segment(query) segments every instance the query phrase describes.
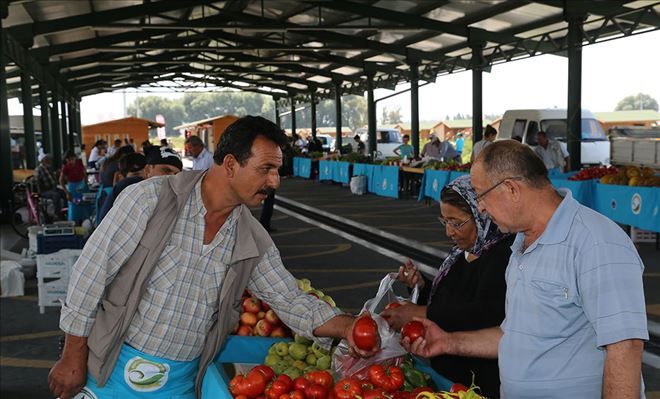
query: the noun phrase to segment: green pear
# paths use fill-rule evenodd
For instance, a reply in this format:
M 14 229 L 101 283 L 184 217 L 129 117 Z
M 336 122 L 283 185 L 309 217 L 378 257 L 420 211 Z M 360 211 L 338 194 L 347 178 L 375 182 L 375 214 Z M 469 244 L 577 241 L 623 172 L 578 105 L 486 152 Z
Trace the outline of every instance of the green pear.
M 308 354 L 305 360 L 308 365 L 316 365 L 317 359 L 317 357 L 313 354 Z
M 327 355 L 322 357 L 317 360 L 316 365 L 319 369 L 325 370 L 329 369 L 331 365 L 332 359 L 329 355 Z
M 294 342 L 297 343 L 307 346 L 308 346 L 312 345 L 313 341 L 301 335 L 296 334 L 294 337 Z

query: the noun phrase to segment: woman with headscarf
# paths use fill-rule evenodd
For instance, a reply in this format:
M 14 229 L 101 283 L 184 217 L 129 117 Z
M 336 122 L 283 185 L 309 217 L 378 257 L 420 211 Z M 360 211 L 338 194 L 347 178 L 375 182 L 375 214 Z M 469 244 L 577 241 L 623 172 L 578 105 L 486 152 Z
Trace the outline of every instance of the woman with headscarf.
M 476 195 L 471 186 L 469 176 L 461 176 L 442 189 L 440 198 L 441 222 L 445 227 L 447 235 L 455 244 L 440 267 L 433 281 L 425 280 L 412 262 L 408 261 L 399 271 L 399 279 L 412 287 L 417 284 L 421 286 L 420 305 L 406 303 L 397 308 L 380 313 L 394 329 L 399 329 L 414 317 L 422 317 L 430 319 L 447 331 L 459 331 L 476 330 L 500 325 L 504 318 L 505 285 L 505 272 L 511 252 L 510 248 L 514 236 L 502 234 L 491 219 L 478 211 Z M 468 386 L 474 381 L 484 395 L 491 398 L 499 397 L 499 372 L 497 360 L 449 356 L 440 356 L 431 359 L 431 364 L 436 371 L 452 381 Z

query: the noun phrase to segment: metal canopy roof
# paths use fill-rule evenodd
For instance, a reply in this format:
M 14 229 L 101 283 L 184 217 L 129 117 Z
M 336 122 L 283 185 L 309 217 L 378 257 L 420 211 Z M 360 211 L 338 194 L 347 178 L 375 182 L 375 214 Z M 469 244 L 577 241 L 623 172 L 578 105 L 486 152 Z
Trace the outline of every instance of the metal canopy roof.
M 562 0 L 450 1 L 360 0 L 304 1 L 282 0 L 14 0 L 9 3 L 7 18 L 2 20 L 10 62 L 7 72 L 8 95 L 19 96 L 21 67 L 65 96 L 76 97 L 127 88 L 137 88 L 143 91 L 166 88 L 181 91 L 233 88 L 306 102 L 313 91 L 318 98 L 332 96 L 338 83 L 343 94 L 362 94 L 366 88 L 366 74 L 373 75 L 375 87 L 392 88 L 409 79 L 411 65 L 419 67 L 420 80 L 433 81 L 439 75 L 475 68 L 488 69 L 490 65 L 547 53 L 563 53 L 567 44 L 568 18 L 582 15 L 584 44 L 660 29 L 660 1 L 566 1 L 566 10 Z

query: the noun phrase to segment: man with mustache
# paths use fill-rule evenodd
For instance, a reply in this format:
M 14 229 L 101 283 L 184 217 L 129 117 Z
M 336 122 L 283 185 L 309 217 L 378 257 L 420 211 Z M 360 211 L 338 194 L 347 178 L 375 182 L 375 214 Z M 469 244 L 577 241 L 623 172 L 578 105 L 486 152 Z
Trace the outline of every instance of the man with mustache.
M 319 337 L 345 338 L 357 355 L 369 356 L 376 352 L 355 348 L 352 338 L 354 318 L 299 290 L 293 277 L 284 267 L 277 249 L 267 233 L 247 208 L 256 206 L 279 186 L 279 173 L 286 136 L 280 128 L 264 118 L 248 116 L 236 121 L 226 129 L 214 154 L 212 167 L 205 171 L 185 171 L 176 175 L 149 179 L 126 188 L 106 217 L 88 241 L 72 270 L 68 294 L 62 309 L 60 327 L 67 334 L 63 354 L 48 376 L 52 393 L 62 399 L 70 398 L 79 393 L 100 399 L 119 397 L 193 398 L 201 396 L 201 384 L 206 368 L 222 346 L 227 335 L 237 322 L 244 287 L 269 304 L 283 321 L 297 333 L 312 338 L 327 346 L 331 341 Z M 151 258 L 151 273 L 143 277 Z

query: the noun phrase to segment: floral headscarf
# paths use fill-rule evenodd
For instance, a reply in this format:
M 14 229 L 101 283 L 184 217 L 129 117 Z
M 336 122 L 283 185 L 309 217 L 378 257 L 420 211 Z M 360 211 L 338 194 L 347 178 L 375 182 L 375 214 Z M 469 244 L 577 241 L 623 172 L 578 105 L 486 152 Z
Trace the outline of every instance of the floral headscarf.
M 477 229 L 477 236 L 474 246 L 467 251 L 478 256 L 509 235 L 500 232 L 496 224 L 485 214 L 479 212 L 476 195 L 471 185 L 470 175 L 464 175 L 451 182 L 446 186 L 457 192 L 466 202 L 469 206 Z M 450 251 L 447 257 L 438 269 L 438 272 L 433 281 L 432 288 L 428 299 L 429 303 L 435 292 L 439 283 L 448 273 L 458 258 L 465 251 L 455 245 Z

